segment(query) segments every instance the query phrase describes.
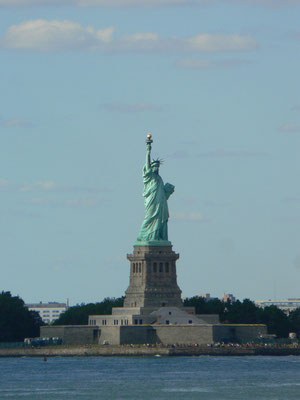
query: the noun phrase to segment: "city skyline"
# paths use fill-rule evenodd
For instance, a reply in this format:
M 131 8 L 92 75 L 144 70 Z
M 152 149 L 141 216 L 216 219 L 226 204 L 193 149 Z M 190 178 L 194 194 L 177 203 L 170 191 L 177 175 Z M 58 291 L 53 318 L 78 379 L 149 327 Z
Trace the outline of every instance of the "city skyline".
M 220 298 L 225 293 L 232 293 L 239 299 L 276 299 L 299 298 L 300 257 L 299 242 L 300 203 L 299 173 L 300 115 L 299 79 L 300 53 L 300 0 L 163 0 L 59 0 L 0 0 L 1 109 L 0 114 L 1 149 L 0 188 L 1 203 L 0 220 L 1 264 L 3 273 L 1 289 L 20 296 L 27 303 L 70 300 L 71 304 L 100 301 L 105 297 L 122 297 L 128 285 L 129 265 L 125 254 L 131 253 L 144 215 L 142 176 L 145 154 L 145 141 L 148 131 L 153 135 L 153 156 L 165 159 L 159 171 L 164 181 L 175 185 L 175 191 L 169 201 L 169 238 L 180 257 L 177 264 L 178 283 L 185 298 L 207 291 Z

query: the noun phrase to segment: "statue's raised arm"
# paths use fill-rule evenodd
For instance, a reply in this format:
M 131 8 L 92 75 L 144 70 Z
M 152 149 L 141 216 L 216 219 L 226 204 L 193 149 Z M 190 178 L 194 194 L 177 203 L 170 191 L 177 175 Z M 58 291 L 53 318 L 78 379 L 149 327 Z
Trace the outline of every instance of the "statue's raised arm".
M 153 142 L 151 134 L 150 133 L 147 135 L 146 146 L 146 161 L 145 165 L 147 169 L 150 169 L 151 167 L 151 150 L 152 146 L 151 145 Z
M 169 216 L 167 200 L 174 191 L 174 186 L 168 183 L 164 185 L 163 181 L 159 174 L 159 169 L 161 162 L 159 159 L 151 161 L 151 144 L 153 143 L 151 134 L 148 133 L 146 143 L 146 163 L 143 169 L 143 175 L 144 189 L 143 193 L 145 205 L 145 216 L 137 240 L 136 244 L 169 244 L 168 239 L 168 232 L 167 225 Z

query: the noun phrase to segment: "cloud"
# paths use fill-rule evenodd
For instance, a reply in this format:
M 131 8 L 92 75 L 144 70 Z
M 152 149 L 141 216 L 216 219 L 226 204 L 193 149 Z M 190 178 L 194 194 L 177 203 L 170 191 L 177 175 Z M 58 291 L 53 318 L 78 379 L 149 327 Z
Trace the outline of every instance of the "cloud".
M 42 19 L 37 19 L 23 22 L 18 25 L 13 25 L 8 28 L 2 39 L 2 46 L 9 48 L 46 51 L 57 50 L 64 50 L 87 49 L 91 50 L 107 44 L 111 39 L 114 28 L 108 27 L 103 29 L 97 30 L 89 26 L 83 28 L 79 23 L 67 20 L 61 21 L 55 20 L 49 21 Z
M 106 188 L 94 187 L 83 186 L 69 185 L 61 185 L 57 184 L 52 181 L 39 181 L 19 186 L 20 191 L 27 192 L 39 192 L 44 191 L 51 192 L 70 193 L 70 192 L 74 193 L 81 192 L 93 193 L 104 192 L 109 192 L 112 191 Z
M 20 118 L 13 118 L 15 119 L 1 120 L 0 121 L 0 126 L 6 128 L 30 128 L 34 126 L 32 123 L 24 119 Z
M 207 200 L 203 202 L 204 205 L 210 207 L 227 207 L 231 204 L 228 202 L 219 201 L 211 200 Z
M 51 199 L 43 197 L 34 197 L 36 198 L 32 198 L 27 202 L 33 205 L 39 206 L 62 207 L 69 207 L 67 208 L 74 207 L 87 208 L 96 207 L 103 203 L 103 199 L 98 197 L 82 197 L 70 199 L 62 200 L 64 199 Z
M 205 52 L 235 51 L 250 50 L 256 49 L 257 45 L 255 41 L 251 36 L 234 34 L 225 35 L 217 34 L 209 34 L 203 33 L 186 39 L 187 44 L 190 49 L 199 50 Z
M 189 153 L 183 150 L 178 150 L 180 151 L 175 151 L 175 152 L 168 155 L 167 154 L 167 158 L 181 159 L 185 159 L 189 157 Z
M 300 125 L 292 124 L 285 124 L 281 126 L 280 129 L 283 132 L 292 132 L 296 133 L 300 132 Z
M 238 150 L 222 151 L 213 151 L 200 153 L 192 155 L 190 155 L 187 151 L 183 150 L 179 150 L 167 155 L 168 158 L 183 159 L 190 158 L 188 157 L 207 158 L 241 158 L 264 157 L 268 156 L 268 153 L 255 151 L 251 152 L 251 151 Z
M 58 186 L 52 181 L 40 181 L 33 183 L 29 184 L 25 184 L 20 186 L 20 191 L 26 192 L 31 191 L 50 191 L 56 189 Z
M 107 110 L 111 112 L 156 112 L 162 111 L 162 107 L 157 106 L 147 102 L 138 102 L 134 104 L 118 103 L 105 103 L 100 106 L 101 109 Z
M 251 61 L 244 59 L 238 59 L 216 60 L 200 59 L 188 58 L 185 58 L 178 60 L 175 64 L 178 68 L 196 69 L 222 68 L 231 68 L 251 63 L 249 62 Z
M 174 37 L 161 38 L 156 32 L 139 32 L 114 38 L 112 34 L 116 31 L 114 27 L 108 27 L 101 29 L 96 29 L 91 26 L 83 26 L 79 23 L 68 20 L 61 21 L 57 20 L 48 21 L 43 19 L 25 21 L 17 25 L 13 25 L 8 28 L 1 40 L 2 47 L 16 49 L 44 51 L 61 51 L 70 50 L 93 51 L 99 50 L 112 52 L 148 52 L 152 51 L 159 52 L 224 52 L 247 51 L 253 50 L 257 48 L 257 44 L 255 39 L 249 35 L 229 34 L 221 34 L 201 33 L 194 36 L 182 38 Z
M 268 154 L 264 152 L 254 152 L 248 151 L 238 150 L 236 151 L 215 151 L 202 153 L 198 153 L 197 156 L 199 158 L 229 158 L 242 157 L 240 158 L 264 157 L 268 156 Z
M 182 221 L 201 222 L 207 222 L 211 221 L 211 218 L 205 217 L 200 213 L 198 212 L 175 212 L 171 214 L 171 218 L 178 221 Z
M 67 193 L 78 193 L 82 192 L 91 193 L 98 193 L 111 192 L 111 190 L 107 188 L 93 187 L 84 186 L 68 185 L 61 185 L 57 184 L 51 180 L 40 181 L 27 183 L 13 183 L 6 180 L 0 178 L 0 191 L 28 192 L 44 192 Z

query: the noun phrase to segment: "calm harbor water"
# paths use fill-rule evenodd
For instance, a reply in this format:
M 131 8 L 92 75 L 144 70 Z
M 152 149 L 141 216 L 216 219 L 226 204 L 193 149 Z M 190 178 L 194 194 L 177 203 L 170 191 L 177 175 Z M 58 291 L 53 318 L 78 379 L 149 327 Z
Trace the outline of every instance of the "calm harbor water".
M 85 400 L 102 399 L 160 399 L 245 400 L 300 400 L 300 357 L 213 357 L 203 356 L 201 357 L 59 357 L 49 358 L 46 362 L 41 358 L 0 358 L 0 399 L 60 400 L 75 399 Z

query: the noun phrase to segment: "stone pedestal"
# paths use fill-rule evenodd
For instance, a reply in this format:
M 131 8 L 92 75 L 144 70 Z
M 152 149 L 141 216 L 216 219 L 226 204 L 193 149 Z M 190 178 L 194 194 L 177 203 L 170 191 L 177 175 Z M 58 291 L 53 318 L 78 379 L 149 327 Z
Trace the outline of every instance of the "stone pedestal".
M 134 249 L 133 254 L 128 254 L 127 257 L 130 262 L 130 283 L 128 288 L 125 293 L 124 307 L 128 308 L 143 307 L 152 310 L 165 306 L 182 308 L 181 291 L 177 284 L 176 265 L 176 260 L 180 257 L 172 249 L 172 245 L 134 245 Z

